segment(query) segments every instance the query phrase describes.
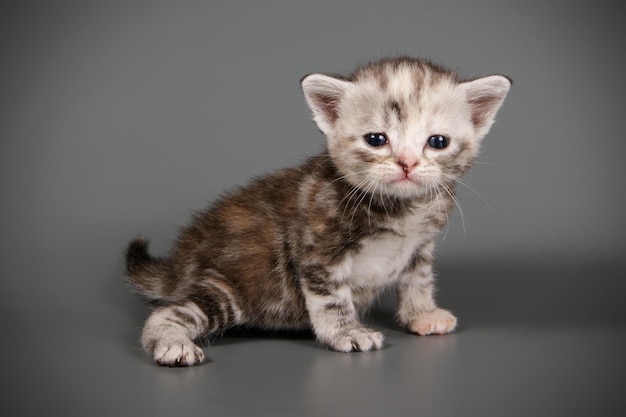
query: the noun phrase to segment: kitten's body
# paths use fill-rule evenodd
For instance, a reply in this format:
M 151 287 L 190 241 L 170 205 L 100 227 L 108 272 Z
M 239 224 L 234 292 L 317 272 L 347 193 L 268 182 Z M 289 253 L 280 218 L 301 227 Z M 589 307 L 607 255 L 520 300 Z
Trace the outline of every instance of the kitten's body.
M 383 335 L 362 325 L 359 318 L 383 288 L 394 285 L 399 297 L 398 322 L 417 334 L 448 333 L 456 327 L 456 319 L 447 311 L 437 308 L 433 298 L 432 260 L 435 237 L 452 211 L 455 180 L 468 169 L 511 83 L 502 75 L 462 83 L 453 73 L 419 60 L 404 58 L 382 61 L 362 68 L 346 79 L 313 74 L 303 79 L 303 89 L 318 125 L 328 139 L 328 151 L 311 159 L 300 167 L 283 170 L 257 180 L 225 196 L 195 218 L 181 233 L 170 258 L 151 258 L 141 237 L 130 244 L 127 254 L 127 268 L 131 283 L 143 294 L 162 303 L 146 322 L 142 338 L 143 347 L 162 365 L 190 365 L 202 362 L 203 354 L 193 341 L 238 324 L 270 329 L 312 329 L 319 341 L 337 351 L 368 350 L 381 348 Z M 444 148 L 428 146 L 433 135 L 448 137 Z M 376 131 L 385 137 L 380 144 L 367 136 Z

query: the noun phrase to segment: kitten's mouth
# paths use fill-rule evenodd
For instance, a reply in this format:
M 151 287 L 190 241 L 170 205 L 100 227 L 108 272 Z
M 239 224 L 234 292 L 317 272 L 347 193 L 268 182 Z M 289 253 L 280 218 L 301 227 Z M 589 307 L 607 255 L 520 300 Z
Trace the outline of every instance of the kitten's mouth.
M 414 192 L 423 185 L 419 179 L 419 178 L 410 177 L 406 175 L 400 176 L 393 178 L 389 181 L 389 184 L 398 190 L 404 193 L 407 192 Z
M 407 197 L 420 195 L 427 191 L 430 187 L 430 182 L 425 178 L 415 175 L 397 175 L 389 180 L 388 184 L 393 188 L 395 194 Z
M 417 185 L 419 184 L 415 181 L 407 177 L 406 177 L 399 179 L 395 179 L 391 181 L 392 184 L 401 185 Z
M 395 184 L 410 185 L 408 184 L 416 185 L 420 185 L 421 182 L 419 178 L 414 176 L 410 177 L 409 174 L 400 174 L 391 179 L 390 183 Z

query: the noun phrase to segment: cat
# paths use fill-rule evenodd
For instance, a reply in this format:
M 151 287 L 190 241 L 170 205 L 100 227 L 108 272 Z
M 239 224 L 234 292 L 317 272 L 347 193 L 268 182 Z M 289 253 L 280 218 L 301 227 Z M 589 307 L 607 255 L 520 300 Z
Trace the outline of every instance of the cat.
M 319 343 L 338 352 L 368 351 L 382 348 L 384 334 L 363 325 L 361 317 L 383 289 L 394 286 L 398 296 L 397 322 L 407 330 L 420 335 L 445 334 L 454 331 L 458 319 L 449 311 L 439 308 L 435 301 L 432 265 L 435 238 L 453 210 L 455 182 L 468 171 L 512 84 L 509 78 L 500 74 L 469 80 L 429 61 L 408 57 L 393 57 L 366 64 L 347 76 L 308 74 L 300 82 L 317 127 L 326 137 L 326 150 L 298 167 L 285 169 L 260 178 L 221 197 L 205 211 L 198 212 L 181 232 L 169 257 L 153 257 L 147 252 L 147 242 L 140 234 L 126 249 L 126 275 L 134 289 L 158 305 L 145 322 L 141 340 L 143 348 L 162 366 L 192 366 L 204 361 L 204 353 L 196 343 L 236 325 L 266 329 L 310 329 Z

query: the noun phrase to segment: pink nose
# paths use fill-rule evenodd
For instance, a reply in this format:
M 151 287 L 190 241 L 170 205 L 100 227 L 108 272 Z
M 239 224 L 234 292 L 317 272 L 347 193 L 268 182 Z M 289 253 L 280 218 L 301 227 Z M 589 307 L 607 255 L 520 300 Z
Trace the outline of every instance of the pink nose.
M 407 175 L 411 170 L 417 166 L 419 162 L 417 159 L 401 158 L 396 161 L 396 162 L 402 169 Z

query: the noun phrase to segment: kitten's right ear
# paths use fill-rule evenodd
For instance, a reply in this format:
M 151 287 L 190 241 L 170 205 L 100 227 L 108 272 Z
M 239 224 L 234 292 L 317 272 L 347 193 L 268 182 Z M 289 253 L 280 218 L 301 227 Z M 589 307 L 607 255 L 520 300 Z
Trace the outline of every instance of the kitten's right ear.
M 313 113 L 314 119 L 318 127 L 324 134 L 329 135 L 340 115 L 338 106 L 341 99 L 351 84 L 350 82 L 322 74 L 308 74 L 301 81 L 302 88 L 307 102 Z

